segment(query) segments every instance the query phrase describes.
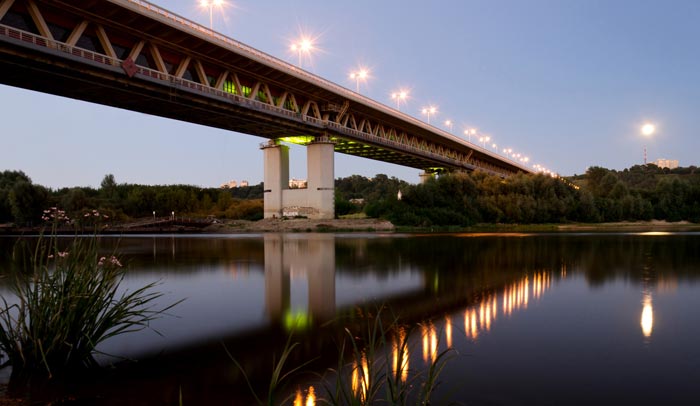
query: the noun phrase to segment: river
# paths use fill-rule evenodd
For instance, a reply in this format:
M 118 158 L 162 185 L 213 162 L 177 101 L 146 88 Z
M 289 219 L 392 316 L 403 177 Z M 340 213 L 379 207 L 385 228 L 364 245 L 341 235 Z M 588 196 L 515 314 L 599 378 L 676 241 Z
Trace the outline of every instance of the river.
M 287 391 L 308 405 L 325 396 L 317 377 L 338 366 L 337 354 L 347 326 L 362 324 L 360 316 L 382 310 L 400 317 L 410 337 L 407 352 L 407 375 L 420 375 L 440 353 L 445 352 L 445 362 L 432 404 L 507 405 L 536 404 L 700 404 L 700 345 L 700 233 L 447 234 L 268 234 L 256 235 L 197 235 L 100 237 L 100 243 L 105 252 L 117 251 L 129 268 L 122 286 L 127 291 L 157 280 L 161 307 L 185 299 L 146 329 L 111 339 L 100 346 L 99 362 L 110 368 L 92 381 L 70 387 L 71 396 L 98 404 L 178 404 L 181 396 L 184 404 L 244 404 L 252 399 L 243 375 L 232 359 L 237 360 L 255 386 L 269 378 L 273 353 L 278 357 L 293 329 L 292 341 L 300 343 L 288 361 L 290 367 L 314 359 L 306 368 L 316 373 L 298 376 L 289 386 Z M 16 238 L 0 237 L 0 268 L 5 275 L 13 273 L 9 255 Z M 1 278 L 0 295 L 11 300 L 8 278 Z M 50 395 L 32 393 L 34 401 Z M 9 374 L 5 368 L 2 377 L 7 382 Z

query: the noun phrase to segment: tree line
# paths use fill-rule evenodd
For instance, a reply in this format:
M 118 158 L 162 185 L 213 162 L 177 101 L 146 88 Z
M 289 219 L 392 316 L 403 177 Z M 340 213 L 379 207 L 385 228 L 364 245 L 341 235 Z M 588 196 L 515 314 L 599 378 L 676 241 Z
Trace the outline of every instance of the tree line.
M 480 172 L 445 174 L 418 186 L 383 174 L 370 178 L 357 175 L 336 179 L 335 202 L 336 216 L 361 212 L 370 217 L 387 219 L 399 226 L 468 226 L 478 223 L 513 223 L 612 222 L 616 221 L 659 220 L 700 222 L 700 173 L 696 167 L 664 169 L 648 163 L 619 171 L 598 167 L 590 167 L 585 174 L 564 178 L 554 178 L 545 175 L 519 174 L 505 178 Z M 54 190 L 35 184 L 21 171 L 0 171 L 0 223 L 13 223 L 19 226 L 35 226 L 40 224 L 43 210 L 58 206 L 73 218 L 79 218 L 86 210 L 97 209 L 114 220 L 121 221 L 152 216 L 165 217 L 175 212 L 177 216 L 257 220 L 263 217 L 263 184 L 229 189 L 208 188 L 186 185 L 151 186 L 116 182 L 113 175 L 106 175 L 99 188 L 85 187 L 63 188 Z
M 0 223 L 13 223 L 19 226 L 35 226 L 41 224 L 42 212 L 50 207 L 58 207 L 65 211 L 70 218 L 81 219 L 86 211 L 97 209 L 102 213 L 108 214 L 112 221 L 128 221 L 135 218 L 152 217 L 166 217 L 175 212 L 177 216 L 198 217 L 214 216 L 220 218 L 257 220 L 263 217 L 263 185 L 225 189 L 215 188 L 204 188 L 188 185 L 158 185 L 154 186 L 122 183 L 117 183 L 113 175 L 109 174 L 104 177 L 99 188 L 85 187 L 62 188 L 54 190 L 33 183 L 27 175 L 20 171 L 0 171 Z
M 584 175 L 567 178 L 555 178 L 541 174 L 519 174 L 506 178 L 480 172 L 447 174 L 418 185 L 411 185 L 394 178 L 379 175 L 373 179 L 355 176 L 336 181 L 336 213 L 340 215 L 363 211 L 367 216 L 385 218 L 397 225 L 414 226 L 468 226 L 478 223 L 519 223 L 524 224 L 578 222 L 596 223 L 622 221 L 656 220 L 700 222 L 700 173 L 696 167 L 665 169 L 650 164 L 636 166 L 620 171 L 597 167 L 590 167 Z

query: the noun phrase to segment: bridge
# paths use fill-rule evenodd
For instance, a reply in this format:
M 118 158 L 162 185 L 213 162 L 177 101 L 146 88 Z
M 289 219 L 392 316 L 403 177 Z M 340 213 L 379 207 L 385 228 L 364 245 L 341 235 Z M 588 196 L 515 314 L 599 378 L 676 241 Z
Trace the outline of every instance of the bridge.
M 218 33 L 143 0 L 0 0 L 0 83 L 101 104 L 267 138 L 268 142 L 261 144 L 264 157 L 265 217 L 278 217 L 289 211 L 313 218 L 332 218 L 334 214 L 334 152 L 342 153 L 420 169 L 423 180 L 436 173 L 479 170 L 502 176 L 532 171 L 526 166 L 494 153 L 396 110 Z M 304 145 L 307 149 L 308 189 L 289 189 L 289 148 L 281 142 Z

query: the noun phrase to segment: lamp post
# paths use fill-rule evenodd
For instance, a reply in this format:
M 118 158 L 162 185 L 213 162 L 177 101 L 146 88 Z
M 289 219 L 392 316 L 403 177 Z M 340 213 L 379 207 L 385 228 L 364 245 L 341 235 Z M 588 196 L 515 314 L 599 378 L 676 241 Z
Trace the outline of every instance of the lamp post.
M 464 134 L 468 136 L 468 140 L 471 144 L 471 137 L 472 135 L 476 135 L 477 131 L 475 128 L 470 128 L 472 129 L 466 129 L 464 130 Z
M 642 135 L 648 138 L 652 136 L 655 133 L 656 129 L 654 124 L 649 123 L 645 123 L 641 128 L 641 131 Z M 647 152 L 646 143 L 644 146 L 644 165 L 648 164 L 647 163 Z
M 205 8 L 209 8 L 210 26 L 210 30 L 213 30 L 213 8 L 216 7 L 222 7 L 224 4 L 224 0 L 200 0 L 200 6 Z
M 481 142 L 483 148 L 486 148 L 486 143 L 491 140 L 489 136 L 484 136 L 479 138 L 479 142 Z
M 349 77 L 357 82 L 356 83 L 356 92 L 359 93 L 359 86 L 360 80 L 366 80 L 369 74 L 368 70 L 364 68 L 360 68 L 358 71 L 354 71 L 350 73 Z
M 433 106 L 427 106 L 429 107 L 425 107 L 421 110 L 423 114 L 427 115 L 427 123 L 430 124 L 430 118 L 431 114 L 435 114 L 437 111 L 437 107 Z
M 448 128 L 450 133 L 452 132 L 453 125 L 452 121 L 448 119 L 444 123 L 447 128 Z
M 405 101 L 406 100 L 408 96 L 408 92 L 405 90 L 400 90 L 397 92 L 392 93 L 391 97 L 396 101 L 396 106 L 397 110 L 400 110 L 400 103 Z
M 301 69 L 302 65 L 302 54 L 305 53 L 309 54 L 314 48 L 314 45 L 312 40 L 308 38 L 302 37 L 297 41 L 292 43 L 290 47 L 290 51 L 297 52 L 298 56 L 298 65 Z

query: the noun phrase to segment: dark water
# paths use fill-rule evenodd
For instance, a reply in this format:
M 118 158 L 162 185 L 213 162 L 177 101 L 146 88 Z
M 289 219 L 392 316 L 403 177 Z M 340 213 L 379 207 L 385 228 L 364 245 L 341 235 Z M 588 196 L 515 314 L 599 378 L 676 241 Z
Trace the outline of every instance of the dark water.
M 345 325 L 356 323 L 358 314 L 380 302 L 414 326 L 410 349 L 409 371 L 423 371 L 438 352 L 453 348 L 433 399 L 435 404 L 512 405 L 529 404 L 700 404 L 700 234 L 634 234 L 478 235 L 369 235 L 297 234 L 253 236 L 170 236 L 102 238 L 106 252 L 117 246 L 130 268 L 124 286 L 131 289 L 159 279 L 163 305 L 185 298 L 168 316 L 153 322 L 152 329 L 115 338 L 101 346 L 101 351 L 140 360 L 133 363 L 102 355 L 99 359 L 104 365 L 117 364 L 92 380 L 66 388 L 76 397 L 97 404 L 178 404 L 180 393 L 185 404 L 246 404 L 251 400 L 242 376 L 226 352 L 240 362 L 255 385 L 269 379 L 272 354 L 279 354 L 293 324 L 299 327 L 293 338 L 300 344 L 290 360 L 290 366 L 317 357 L 311 368 L 320 373 L 337 364 L 337 348 Z M 13 272 L 8 259 L 13 239 L 0 239 L 0 266 L 5 274 Z M 312 377 L 295 382 L 305 400 Z M 0 294 L 11 298 L 4 278 L 0 280 Z M 323 398 L 322 388 L 315 386 L 316 398 Z M 35 400 L 50 396 L 33 392 Z

